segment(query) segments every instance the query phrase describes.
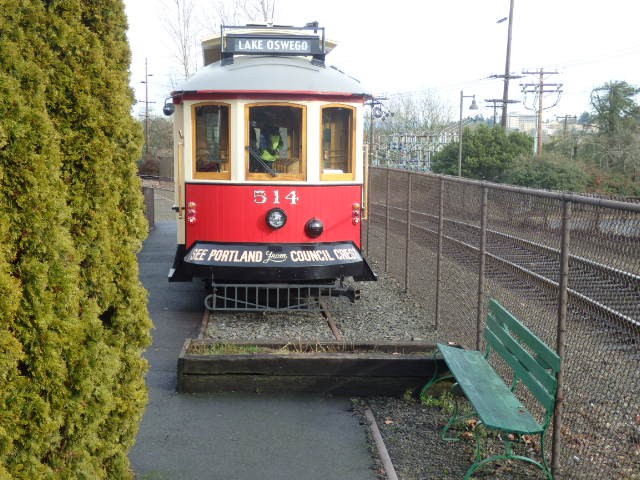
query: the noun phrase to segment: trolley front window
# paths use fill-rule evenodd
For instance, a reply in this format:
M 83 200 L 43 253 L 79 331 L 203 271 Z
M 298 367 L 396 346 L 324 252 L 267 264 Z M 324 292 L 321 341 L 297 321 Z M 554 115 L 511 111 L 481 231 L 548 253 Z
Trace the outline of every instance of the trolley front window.
M 194 136 L 194 178 L 207 179 L 230 179 L 229 132 L 229 106 L 220 104 L 194 105 L 194 116 L 195 121 Z
M 322 108 L 321 135 L 321 180 L 342 180 L 353 179 L 355 153 L 354 149 L 355 145 L 354 140 L 355 133 L 354 120 L 354 108 L 346 106 L 327 106 Z
M 305 147 L 305 107 L 285 104 L 247 105 L 246 119 L 248 123 L 246 144 L 247 156 L 247 178 L 257 180 L 304 180 L 306 176 Z

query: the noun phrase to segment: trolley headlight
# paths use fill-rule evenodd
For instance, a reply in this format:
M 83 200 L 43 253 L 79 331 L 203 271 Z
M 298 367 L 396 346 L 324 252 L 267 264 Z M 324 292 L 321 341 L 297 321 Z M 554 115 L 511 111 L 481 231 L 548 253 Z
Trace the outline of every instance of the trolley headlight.
M 286 224 L 287 218 L 286 214 L 282 209 L 278 208 L 273 208 L 267 212 L 266 218 L 266 222 L 268 226 L 275 230 L 281 228 Z
M 322 233 L 324 228 L 323 224 L 319 219 L 313 218 L 306 223 L 305 227 L 305 231 L 308 236 L 314 238 L 319 237 Z

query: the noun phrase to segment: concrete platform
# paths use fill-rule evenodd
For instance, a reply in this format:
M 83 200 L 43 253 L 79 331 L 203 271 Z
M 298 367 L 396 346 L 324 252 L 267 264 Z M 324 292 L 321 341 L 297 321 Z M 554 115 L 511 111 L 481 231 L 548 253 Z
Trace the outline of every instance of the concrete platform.
M 130 460 L 138 479 L 153 480 L 247 480 L 251 479 L 296 480 L 375 480 L 364 430 L 350 410 L 349 399 L 304 395 L 227 394 L 176 394 L 176 373 L 177 357 L 186 338 L 197 336 L 203 311 L 204 290 L 199 282 L 168 284 L 167 275 L 175 250 L 175 224 L 171 222 L 158 222 L 150 234 L 139 257 L 141 279 L 149 292 L 149 310 L 155 325 L 152 344 L 145 354 L 151 365 L 147 377 L 150 399 L 134 446 L 130 453 Z

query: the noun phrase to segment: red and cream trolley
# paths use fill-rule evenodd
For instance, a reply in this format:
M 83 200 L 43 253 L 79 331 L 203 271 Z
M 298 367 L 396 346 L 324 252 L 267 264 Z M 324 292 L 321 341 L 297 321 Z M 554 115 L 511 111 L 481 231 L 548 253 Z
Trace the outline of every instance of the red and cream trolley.
M 353 287 L 344 287 L 343 279 L 376 280 L 361 253 L 361 227 L 364 177 L 363 146 L 363 106 L 367 97 L 358 81 L 324 63 L 326 54 L 334 44 L 325 40 L 323 29 L 313 25 L 305 27 L 222 27 L 221 35 L 203 42 L 205 66 L 171 94 L 172 102 L 165 105 L 165 113 L 174 115 L 174 169 L 178 231 L 176 259 L 169 275 L 169 281 L 187 281 L 202 277 L 213 290 L 205 302 L 210 309 L 240 309 L 302 308 L 321 294 L 357 296 Z

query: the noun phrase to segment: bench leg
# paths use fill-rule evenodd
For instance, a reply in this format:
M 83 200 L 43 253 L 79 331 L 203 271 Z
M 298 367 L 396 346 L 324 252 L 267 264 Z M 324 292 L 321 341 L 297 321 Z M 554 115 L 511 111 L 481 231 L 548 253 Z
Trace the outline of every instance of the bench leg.
M 427 391 L 436 384 L 442 381 L 455 379 L 452 374 L 447 373 L 440 376 L 434 375 L 432 379 L 421 389 L 419 397 L 421 401 L 424 401 L 427 395 Z
M 546 460 L 544 456 L 544 449 L 542 449 L 543 464 L 531 458 L 513 454 L 511 446 L 513 442 L 507 440 L 503 441 L 505 453 L 503 454 L 490 456 L 481 460 L 477 460 L 467 471 L 464 477 L 464 480 L 470 480 L 474 472 L 484 465 L 500 460 L 518 460 L 532 464 L 536 466 L 542 470 L 548 480 L 553 480 L 553 476 L 546 463 Z M 476 449 L 476 459 L 478 454 L 478 446 Z
M 545 452 L 545 447 L 544 440 L 546 433 L 546 429 L 540 436 L 540 441 L 542 462 L 544 467 L 543 470 L 547 473 L 548 477 L 548 478 L 553 479 L 549 465 L 547 463 Z
M 426 392 L 432 387 L 436 384 L 442 381 L 454 379 L 453 375 L 448 371 L 448 370 L 442 373 L 438 374 L 437 363 L 432 376 L 432 377 L 422 389 L 421 389 L 419 397 L 421 401 L 424 401 L 427 394 Z M 433 358 L 437 358 L 436 353 L 434 353 Z
M 449 429 L 455 425 L 463 422 L 468 419 L 476 417 L 475 411 L 465 415 L 460 415 L 459 401 L 458 397 L 454 394 L 454 402 L 453 411 L 451 416 L 447 423 L 443 428 L 440 434 L 440 438 L 444 441 L 448 441 L 453 442 L 459 441 L 459 438 L 456 436 L 449 436 L 448 433 Z M 452 390 L 453 390 L 457 387 L 457 383 L 453 385 Z
M 458 407 L 458 403 L 456 399 L 454 402 L 454 409 L 452 414 L 446 425 L 442 428 L 440 435 L 441 440 L 445 441 L 454 442 L 460 441 L 457 436 L 449 436 L 448 433 L 449 429 L 462 420 L 458 415 L 459 410 Z

